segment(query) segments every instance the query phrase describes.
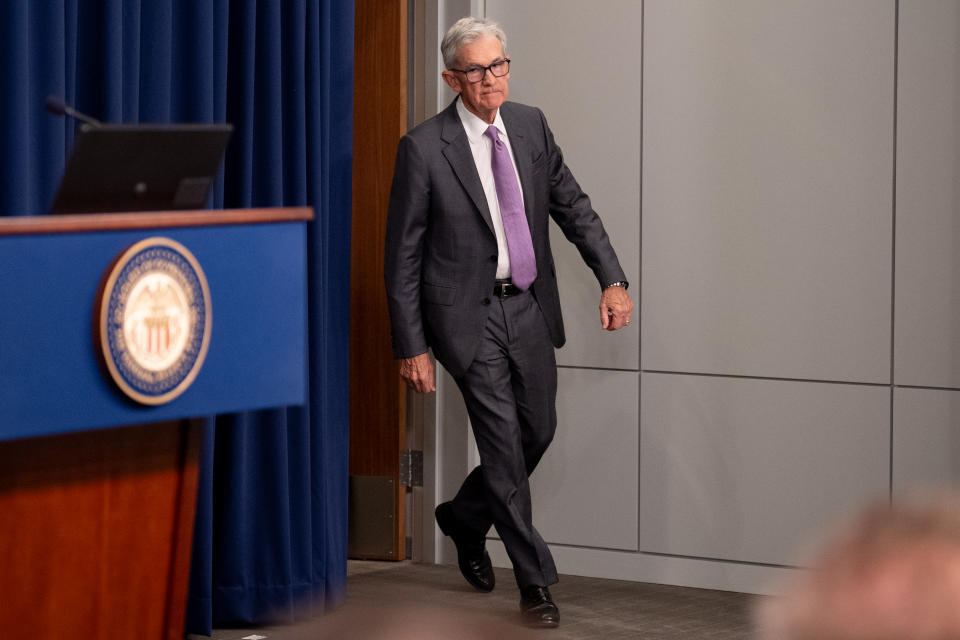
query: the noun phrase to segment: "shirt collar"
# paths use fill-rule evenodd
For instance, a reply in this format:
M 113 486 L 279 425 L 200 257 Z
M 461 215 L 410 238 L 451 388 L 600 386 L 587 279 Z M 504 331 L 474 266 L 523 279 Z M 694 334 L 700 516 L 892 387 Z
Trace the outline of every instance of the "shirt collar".
M 483 137 L 485 132 L 490 125 L 468 110 L 463 104 L 462 99 L 458 99 L 456 105 L 458 114 L 466 132 L 468 139 L 471 143 L 476 143 Z M 498 108 L 493 125 L 496 126 L 500 133 L 506 135 L 506 130 Z

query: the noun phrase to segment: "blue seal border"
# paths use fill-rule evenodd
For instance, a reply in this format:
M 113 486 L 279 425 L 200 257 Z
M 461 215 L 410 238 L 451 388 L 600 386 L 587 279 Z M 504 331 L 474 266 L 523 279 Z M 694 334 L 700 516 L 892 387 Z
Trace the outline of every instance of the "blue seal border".
M 204 361 L 209 345 L 212 321 L 212 313 L 208 283 L 202 269 L 193 254 L 178 242 L 166 237 L 151 237 L 138 242 L 122 252 L 110 270 L 98 304 L 100 310 L 99 333 L 101 353 L 111 377 L 124 394 L 142 404 L 157 405 L 169 402 L 184 392 L 194 381 Z M 183 353 L 177 361 L 163 371 L 150 371 L 141 367 L 134 361 L 126 347 L 122 324 L 127 295 L 140 278 L 155 271 L 161 271 L 178 282 L 187 295 L 189 311 L 193 317 L 192 328 Z

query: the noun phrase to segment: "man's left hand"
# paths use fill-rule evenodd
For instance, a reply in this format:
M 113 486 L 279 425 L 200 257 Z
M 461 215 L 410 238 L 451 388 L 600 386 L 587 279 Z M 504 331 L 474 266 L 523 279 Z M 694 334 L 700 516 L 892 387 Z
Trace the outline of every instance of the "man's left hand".
M 600 311 L 602 328 L 609 331 L 614 331 L 629 325 L 633 307 L 633 303 L 625 288 L 618 286 L 610 286 L 603 290 L 599 307 Z

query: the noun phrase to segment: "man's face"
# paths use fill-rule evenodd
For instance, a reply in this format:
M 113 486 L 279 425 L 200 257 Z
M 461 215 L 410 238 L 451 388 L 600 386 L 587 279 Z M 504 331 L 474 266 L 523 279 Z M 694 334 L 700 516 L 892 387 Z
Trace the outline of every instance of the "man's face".
M 442 75 L 447 84 L 455 91 L 459 93 L 464 106 L 470 111 L 486 122 L 492 123 L 498 109 L 507 99 L 509 74 L 497 78 L 488 70 L 481 81 L 471 83 L 461 71 L 445 70 Z M 486 67 L 505 58 L 500 42 L 496 37 L 487 35 L 459 47 L 457 54 L 457 69 L 467 70 L 476 67 Z

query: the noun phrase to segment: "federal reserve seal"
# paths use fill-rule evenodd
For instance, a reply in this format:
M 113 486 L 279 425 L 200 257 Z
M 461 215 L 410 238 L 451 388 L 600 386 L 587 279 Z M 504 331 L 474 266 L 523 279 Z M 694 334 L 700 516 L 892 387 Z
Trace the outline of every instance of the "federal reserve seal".
M 197 376 L 208 350 L 211 328 L 211 305 L 208 284 L 198 261 L 184 246 L 168 238 L 154 237 L 140 241 L 123 252 L 107 272 L 98 304 L 100 349 L 111 378 L 127 396 L 142 404 L 157 405 L 169 402 L 185 391 Z

